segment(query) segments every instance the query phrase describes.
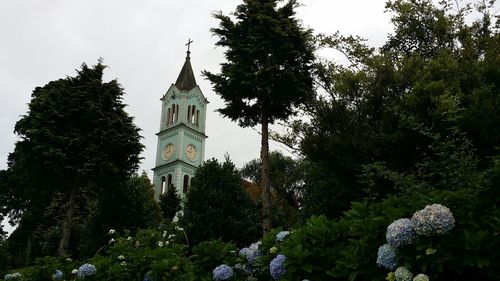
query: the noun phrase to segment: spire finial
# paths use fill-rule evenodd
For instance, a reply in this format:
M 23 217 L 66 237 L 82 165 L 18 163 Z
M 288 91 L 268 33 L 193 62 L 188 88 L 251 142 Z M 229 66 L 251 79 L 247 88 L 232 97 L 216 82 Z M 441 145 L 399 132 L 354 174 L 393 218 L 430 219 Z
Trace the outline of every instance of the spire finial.
M 189 42 L 184 45 L 188 46 L 187 55 L 186 59 L 187 57 L 187 59 L 190 58 L 190 44 L 194 42 L 189 38 L 188 41 Z

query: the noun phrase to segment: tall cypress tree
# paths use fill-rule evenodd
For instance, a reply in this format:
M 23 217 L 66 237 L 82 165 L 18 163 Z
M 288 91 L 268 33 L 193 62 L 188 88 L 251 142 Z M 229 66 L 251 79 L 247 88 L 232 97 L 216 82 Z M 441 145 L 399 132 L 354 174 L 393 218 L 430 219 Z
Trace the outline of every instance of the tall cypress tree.
M 217 110 L 223 115 L 239 123 L 243 127 L 261 125 L 261 143 L 262 177 L 261 186 L 263 190 L 262 195 L 263 232 L 266 233 L 271 227 L 270 202 L 268 126 L 278 120 L 285 120 L 295 113 L 295 108 L 313 95 L 311 72 L 311 67 L 313 59 L 313 46 L 311 42 L 311 31 L 303 28 L 295 17 L 295 9 L 298 5 L 296 0 L 290 0 L 279 7 L 277 0 L 245 0 L 243 4 L 239 5 L 234 13 L 235 21 L 220 12 L 214 15 L 220 22 L 219 27 L 210 30 L 220 38 L 216 45 L 227 48 L 225 54 L 226 62 L 221 65 L 221 72 L 216 75 L 205 70 L 204 74 L 212 84 L 214 89 L 225 101 L 225 107 Z

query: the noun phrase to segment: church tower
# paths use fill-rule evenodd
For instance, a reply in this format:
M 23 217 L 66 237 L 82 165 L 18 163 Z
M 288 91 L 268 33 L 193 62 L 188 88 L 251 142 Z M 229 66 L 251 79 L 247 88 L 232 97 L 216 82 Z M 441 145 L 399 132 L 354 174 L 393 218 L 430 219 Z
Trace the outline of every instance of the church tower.
M 165 193 L 170 186 L 175 187 L 180 197 L 184 198 L 189 189 L 191 180 L 196 170 L 204 162 L 205 144 L 205 128 L 207 100 L 199 87 L 196 83 L 190 61 L 189 40 L 187 54 L 185 62 L 175 83 L 171 85 L 167 91 L 160 100 L 162 100 L 160 129 L 157 134 L 158 138 L 156 161 L 153 180 L 154 184 L 155 198 L 158 199 L 160 194 Z

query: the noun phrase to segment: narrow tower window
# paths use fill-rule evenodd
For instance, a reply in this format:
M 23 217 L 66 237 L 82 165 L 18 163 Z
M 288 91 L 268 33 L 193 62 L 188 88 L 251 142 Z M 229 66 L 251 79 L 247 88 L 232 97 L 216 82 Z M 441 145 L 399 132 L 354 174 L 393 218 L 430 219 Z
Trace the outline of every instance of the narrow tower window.
M 170 117 L 170 123 L 173 123 L 174 122 L 175 112 L 175 104 L 172 104 L 172 113 Z
M 167 188 L 166 186 L 167 190 L 166 190 L 167 192 L 169 188 L 170 188 L 172 184 L 172 174 L 168 174 L 167 179 Z
M 197 110 L 196 113 L 196 124 L 198 127 L 199 123 L 199 110 Z
M 191 108 L 191 114 L 190 112 L 191 116 L 190 121 L 191 124 L 195 124 L 195 113 L 196 107 L 194 104 Z
M 189 177 L 188 175 L 184 175 L 183 188 L 183 192 L 184 194 L 188 192 L 189 184 Z
M 188 105 L 187 115 L 187 119 L 188 123 L 190 122 L 191 110 L 191 105 Z
M 161 194 L 165 193 L 166 189 L 166 187 L 165 176 L 162 176 L 161 179 Z

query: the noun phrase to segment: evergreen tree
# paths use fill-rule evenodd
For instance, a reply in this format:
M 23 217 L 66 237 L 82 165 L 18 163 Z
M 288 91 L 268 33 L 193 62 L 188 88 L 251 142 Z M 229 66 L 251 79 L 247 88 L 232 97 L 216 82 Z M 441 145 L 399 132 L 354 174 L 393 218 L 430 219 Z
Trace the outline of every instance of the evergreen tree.
M 137 168 L 140 160 L 139 155 L 143 147 L 140 143 L 139 129 L 133 124 L 133 119 L 124 110 L 125 105 L 122 101 L 123 90 L 116 80 L 104 83 L 102 79 L 105 66 L 100 62 L 91 68 L 84 64 L 75 76 L 53 81 L 42 87 L 38 87 L 33 91 L 28 113 L 15 124 L 15 131 L 21 139 L 16 143 L 14 152 L 10 154 L 7 171 L 9 184 L 3 186 L 1 191 L 4 197 L 8 199 L 5 203 L 11 216 L 20 225 L 12 236 L 17 238 L 21 248 L 30 254 L 31 248 L 41 248 L 40 236 L 34 235 L 35 230 L 53 228 L 57 233 L 57 251 L 59 255 L 71 255 L 71 243 L 75 229 L 87 215 L 83 210 L 89 211 L 98 206 L 97 214 L 102 218 L 112 216 L 115 210 L 105 208 L 105 204 L 95 204 L 95 199 L 107 198 L 112 199 L 126 183 Z M 51 220 L 44 220 L 52 211 Z M 94 237 L 104 233 L 93 233 Z M 49 251 L 42 254 L 54 254 Z
M 163 218 L 172 221 L 175 216 L 181 209 L 181 200 L 178 194 L 177 193 L 176 188 L 172 185 L 170 185 L 167 190 L 167 192 L 160 195 L 159 198 L 159 203 Z
M 245 245 L 254 241 L 258 236 L 258 221 L 257 208 L 244 189 L 243 190 L 242 180 L 233 163 L 227 158 L 224 163 L 219 163 L 215 158 L 207 161 L 197 170 L 192 182 L 190 190 L 187 194 L 182 222 L 186 227 L 191 242 L 196 243 L 200 242 L 204 240 L 221 238 L 224 241 L 229 242 L 231 241 L 240 245 Z
M 227 48 L 225 55 L 227 62 L 223 63 L 220 74 L 215 74 L 205 71 L 204 75 L 210 80 L 216 93 L 225 100 L 226 106 L 218 110 L 223 115 L 239 123 L 243 127 L 261 125 L 261 146 L 262 176 L 261 185 L 263 189 L 262 196 L 262 228 L 264 233 L 268 232 L 271 226 L 270 201 L 268 126 L 278 120 L 285 120 L 295 113 L 295 108 L 313 95 L 312 87 L 311 68 L 313 57 L 313 47 L 311 43 L 311 31 L 303 29 L 295 17 L 295 9 L 298 5 L 296 0 L 289 0 L 280 7 L 277 0 L 245 0 L 243 4 L 239 5 L 234 14 L 235 22 L 228 16 L 219 13 L 214 16 L 221 22 L 219 28 L 213 28 L 212 32 L 220 38 L 216 45 Z

